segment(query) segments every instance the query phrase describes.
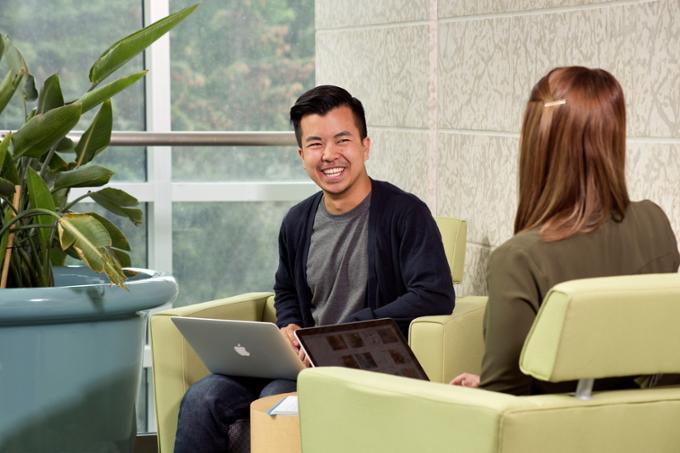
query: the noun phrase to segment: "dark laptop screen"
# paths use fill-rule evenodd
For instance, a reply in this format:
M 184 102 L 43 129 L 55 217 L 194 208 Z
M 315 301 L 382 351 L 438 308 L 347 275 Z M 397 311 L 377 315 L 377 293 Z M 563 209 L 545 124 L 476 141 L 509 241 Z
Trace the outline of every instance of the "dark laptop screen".
M 340 366 L 427 380 L 427 376 L 399 331 L 397 324 L 391 319 L 382 319 L 329 326 L 308 328 L 297 330 L 296 334 L 306 352 L 315 366 Z

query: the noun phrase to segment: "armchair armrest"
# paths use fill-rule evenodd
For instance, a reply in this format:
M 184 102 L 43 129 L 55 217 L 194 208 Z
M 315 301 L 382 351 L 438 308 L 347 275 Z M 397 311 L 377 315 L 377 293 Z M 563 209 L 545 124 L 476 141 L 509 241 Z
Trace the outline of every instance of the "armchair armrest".
M 415 451 L 436 452 L 465 452 L 488 453 L 497 451 L 499 421 L 502 413 L 521 404 L 517 397 L 488 391 L 453 386 L 346 368 L 322 367 L 302 371 L 298 380 L 302 452 L 349 453 L 411 453 Z
M 150 321 L 150 333 L 153 369 L 155 405 L 157 420 L 159 451 L 168 452 L 173 450 L 180 402 L 189 386 L 207 374 L 208 371 L 170 319 L 174 316 L 180 316 L 259 321 L 263 320 L 271 321 L 273 317 L 271 313 L 272 293 L 263 292 L 259 293 L 249 293 L 231 297 L 163 311 L 154 314 Z
M 409 344 L 431 381 L 448 383 L 452 378 L 463 372 L 469 372 L 479 374 L 484 351 L 483 330 L 483 319 L 487 298 L 479 296 L 469 296 L 458 299 L 452 315 L 438 316 L 426 316 L 414 319 L 411 324 L 409 330 Z
M 346 368 L 321 367 L 302 371 L 298 379 L 298 389 L 302 451 L 306 453 L 410 453 L 416 451 L 435 453 L 473 452 L 478 453 L 535 453 L 612 452 L 629 453 L 642 451 L 676 453 L 680 444 L 677 422 L 680 413 L 680 390 L 678 386 L 596 392 L 591 400 L 580 400 L 569 394 L 553 394 L 522 397 L 482 390 L 453 386 Z

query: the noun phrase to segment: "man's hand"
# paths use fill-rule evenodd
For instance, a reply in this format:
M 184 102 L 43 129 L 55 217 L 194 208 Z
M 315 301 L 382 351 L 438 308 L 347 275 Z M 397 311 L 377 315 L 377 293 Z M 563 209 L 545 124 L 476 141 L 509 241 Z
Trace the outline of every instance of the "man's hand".
M 300 345 L 294 334 L 295 331 L 301 328 L 299 325 L 291 323 L 284 327 L 280 328 L 281 333 L 286 337 L 302 362 L 308 367 L 311 365 Z
M 281 333 L 287 338 L 293 348 L 297 351 L 300 349 L 300 345 L 294 335 L 295 331 L 301 328 L 299 325 L 291 323 L 284 327 L 280 328 Z
M 475 374 L 469 373 L 463 373 L 452 379 L 449 384 L 466 387 L 475 388 L 479 387 L 480 383 L 480 376 Z

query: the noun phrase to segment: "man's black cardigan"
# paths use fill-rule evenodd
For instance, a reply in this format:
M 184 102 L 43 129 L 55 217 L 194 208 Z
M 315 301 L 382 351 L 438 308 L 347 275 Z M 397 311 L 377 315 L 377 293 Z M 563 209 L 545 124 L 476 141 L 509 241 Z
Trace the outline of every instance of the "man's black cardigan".
M 418 316 L 450 314 L 454 308 L 455 297 L 449 268 L 443 248 L 439 230 L 427 206 L 415 196 L 405 192 L 390 183 L 372 180 L 372 186 L 368 235 L 368 276 L 365 307 L 349 316 L 344 322 L 393 317 L 406 337 L 410 322 Z M 305 327 L 313 326 L 311 292 L 306 279 L 306 265 L 312 229 L 318 205 L 322 199 L 322 192 L 318 192 L 290 209 L 282 223 L 279 236 L 279 264 L 275 279 L 275 303 L 278 325 L 282 327 L 292 323 Z

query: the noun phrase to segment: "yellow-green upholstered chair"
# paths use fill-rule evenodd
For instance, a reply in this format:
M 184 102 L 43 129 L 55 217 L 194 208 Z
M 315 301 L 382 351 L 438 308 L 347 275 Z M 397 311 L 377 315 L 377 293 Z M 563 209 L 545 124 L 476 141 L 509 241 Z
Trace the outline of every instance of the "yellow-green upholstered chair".
M 430 379 L 437 382 L 448 382 L 454 377 L 463 372 L 472 372 L 479 373 L 484 350 L 483 331 L 483 317 L 487 298 L 479 296 L 469 296 L 465 297 L 457 297 L 453 315 L 426 316 L 415 319 L 409 327 L 409 344 Z M 446 217 L 436 217 L 437 224 L 441 232 L 445 251 L 450 268 L 454 284 L 462 283 L 466 247 L 467 225 L 465 221 Z
M 593 380 L 608 377 L 680 373 L 680 274 L 658 274 L 577 280 L 556 285 L 547 295 L 524 345 L 520 361 L 522 371 L 538 379 L 555 382 L 579 379 L 579 398 L 572 394 L 557 394 L 519 397 L 477 389 L 464 388 L 344 368 L 318 368 L 303 371 L 298 380 L 302 453 L 410 453 L 418 451 L 433 453 L 628 453 L 637 452 L 680 453 L 680 386 L 596 392 L 588 393 Z
M 259 293 L 250 293 L 163 311 L 153 315 L 150 320 L 150 329 L 154 391 L 154 398 L 157 426 L 159 452 L 169 453 L 173 451 L 180 402 L 189 386 L 209 373 L 201 361 L 170 320 L 171 316 L 184 316 L 225 319 L 275 322 L 274 297 L 269 291 Z
M 159 451 L 168 453 L 173 451 L 180 402 L 189 386 L 206 375 L 208 371 L 169 319 L 173 316 L 186 316 L 275 322 L 275 315 L 272 292 L 246 294 L 163 311 L 153 315 L 150 322 L 155 404 L 157 423 Z M 419 318 L 412 322 L 409 333 L 409 341 L 429 377 L 434 380 L 443 381 L 458 369 L 475 370 L 483 352 L 481 329 L 484 299 L 467 298 L 457 301 L 453 316 L 431 316 Z M 454 282 L 458 283 L 462 280 L 467 228 L 465 221 L 449 218 L 437 217 L 436 221 L 441 232 L 445 250 Z M 467 335 L 476 340 L 464 340 Z

